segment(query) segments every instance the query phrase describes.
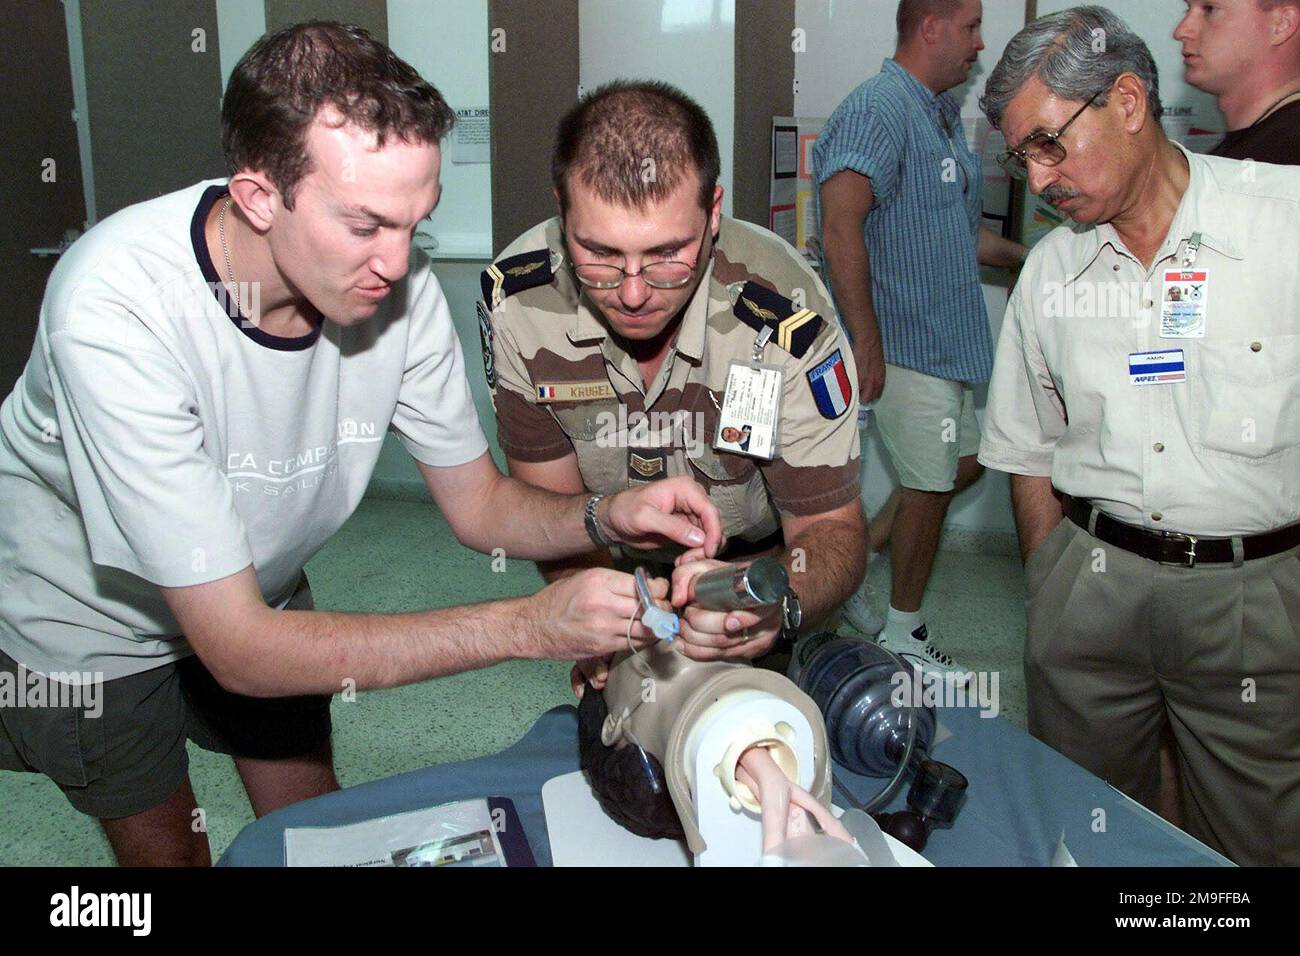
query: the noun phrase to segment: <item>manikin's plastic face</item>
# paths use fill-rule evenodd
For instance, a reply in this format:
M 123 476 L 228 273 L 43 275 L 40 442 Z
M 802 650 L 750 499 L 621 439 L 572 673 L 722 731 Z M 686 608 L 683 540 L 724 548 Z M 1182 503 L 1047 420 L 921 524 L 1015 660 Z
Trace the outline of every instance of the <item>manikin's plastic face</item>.
M 604 690 L 588 687 L 578 706 L 581 764 L 605 813 L 631 831 L 646 837 L 688 837 L 704 824 L 682 805 L 701 806 L 700 793 L 688 789 L 685 743 L 703 721 L 713 721 L 728 703 L 752 702 L 754 694 L 771 697 L 778 707 L 793 702 L 814 727 L 814 752 L 825 755 L 827 745 L 816 705 L 783 676 L 755 669 L 746 662 L 695 661 L 674 652 L 670 645 L 658 644 L 633 657 L 617 657 Z M 744 737 L 736 742 L 734 795 L 751 810 L 762 808 L 762 826 L 754 829 L 753 859 L 797 835 L 814 832 L 813 820 L 826 832 L 852 842 L 818 798 L 790 781 L 800 773 L 793 751 L 775 730 L 757 734 L 753 719 L 736 728 Z M 814 790 L 829 798 L 829 778 L 814 771 Z M 699 785 L 728 788 L 728 782 L 710 773 Z M 646 674 L 652 675 L 653 699 L 645 698 Z
M 342 325 L 354 325 L 371 318 L 409 267 L 410 244 L 417 224 L 431 213 L 440 198 L 440 148 L 434 143 L 408 143 L 391 136 L 376 150 L 374 135 L 351 125 L 331 125 L 325 110 L 308 132 L 307 147 L 313 166 L 294 192 L 294 209 L 285 208 L 276 193 L 273 225 L 266 235 L 276 267 L 288 287 L 306 299 L 328 319 Z

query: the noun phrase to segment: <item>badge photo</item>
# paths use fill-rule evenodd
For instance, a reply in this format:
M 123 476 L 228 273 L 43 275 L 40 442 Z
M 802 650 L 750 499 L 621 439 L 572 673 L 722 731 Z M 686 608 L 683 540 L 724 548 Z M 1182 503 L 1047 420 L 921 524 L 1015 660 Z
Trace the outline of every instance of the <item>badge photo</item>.
M 748 452 L 753 430 L 751 424 L 746 423 L 739 427 L 733 426 L 725 426 L 720 429 L 717 446 L 721 450 L 729 450 L 743 452 Z
M 771 461 L 776 454 L 784 374 L 779 369 L 733 362 L 729 368 L 713 444 L 714 449 Z

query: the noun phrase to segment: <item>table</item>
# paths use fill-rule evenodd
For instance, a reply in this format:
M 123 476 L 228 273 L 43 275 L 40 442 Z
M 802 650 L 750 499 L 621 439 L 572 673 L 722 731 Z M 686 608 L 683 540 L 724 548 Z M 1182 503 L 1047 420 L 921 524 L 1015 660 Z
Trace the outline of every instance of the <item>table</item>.
M 1231 866 L 1230 861 L 1136 803 L 1001 717 L 981 717 L 976 708 L 937 708 L 940 723 L 951 735 L 935 745 L 932 756 L 959 769 L 970 781 L 967 798 L 952 828 L 933 831 L 923 855 L 937 866 L 1048 866 L 1063 834 L 1066 844 L 1079 866 Z M 519 742 L 499 754 L 464 762 L 440 765 L 356 786 L 280 809 L 246 826 L 217 863 L 221 866 L 283 866 L 283 830 L 288 827 L 341 825 L 457 800 L 493 795 L 512 798 L 538 865 L 552 865 L 540 789 L 548 779 L 578 769 L 577 710 L 563 705 L 545 713 Z M 834 775 L 856 796 L 869 799 L 886 781 L 860 777 L 837 766 Z M 886 809 L 905 809 L 906 790 L 903 786 Z

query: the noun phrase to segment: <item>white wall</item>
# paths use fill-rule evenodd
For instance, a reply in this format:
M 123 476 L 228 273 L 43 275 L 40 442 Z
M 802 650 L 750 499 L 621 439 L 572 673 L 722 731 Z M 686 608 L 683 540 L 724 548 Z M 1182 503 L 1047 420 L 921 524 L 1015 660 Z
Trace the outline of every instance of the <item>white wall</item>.
M 441 92 L 453 110 L 489 106 L 489 45 L 487 1 L 481 0 L 388 0 L 389 46 Z M 441 176 L 443 195 L 437 210 L 423 229 L 439 240 L 435 258 L 449 256 L 491 256 L 491 208 L 490 163 L 460 164 L 451 161 L 450 141 L 444 146 Z
M 878 72 L 884 59 L 892 55 L 896 41 L 895 18 L 898 0 L 796 0 L 796 26 L 805 29 L 808 51 L 797 55 L 796 70 L 798 85 L 795 100 L 796 116 L 827 117 L 856 85 Z M 975 100 L 983 88 L 983 80 L 991 70 L 1006 43 L 1024 24 L 1024 0 L 984 0 L 983 36 L 986 47 L 963 93 L 963 115 L 979 115 Z
M 235 66 L 243 55 L 266 31 L 265 0 L 216 0 L 216 7 L 218 27 L 218 41 L 223 94 Z
M 441 92 L 453 109 L 489 106 L 488 58 L 489 54 L 487 0 L 387 0 L 389 46 Z M 490 164 L 458 164 L 451 161 L 449 143 L 444 150 L 441 178 L 444 195 L 436 212 L 420 229 L 438 239 L 434 258 L 476 256 L 491 257 L 491 211 Z M 264 0 L 216 0 L 223 89 L 237 61 L 266 30 Z
M 660 79 L 678 87 L 700 103 L 714 124 L 721 154 L 724 213 L 730 216 L 734 146 L 735 80 L 735 0 L 579 0 L 580 59 L 579 82 L 586 91 L 614 79 Z

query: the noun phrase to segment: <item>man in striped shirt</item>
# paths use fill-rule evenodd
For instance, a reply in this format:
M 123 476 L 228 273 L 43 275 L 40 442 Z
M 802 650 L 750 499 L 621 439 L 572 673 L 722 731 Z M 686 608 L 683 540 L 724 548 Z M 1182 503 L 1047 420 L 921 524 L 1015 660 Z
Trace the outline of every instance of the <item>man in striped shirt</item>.
M 898 47 L 879 74 L 857 87 L 834 112 L 813 148 L 826 270 L 841 318 L 852 338 L 862 402 L 875 404 L 876 417 L 902 486 L 882 509 L 871 529 L 872 552 L 890 543 L 893 572 L 889 612 L 882 622 L 860 590 L 845 608 L 847 619 L 891 647 L 919 655 L 933 668 L 952 668 L 952 659 L 934 646 L 920 610 L 950 500 L 983 473 L 975 457 L 980 443 L 972 386 L 988 380 L 992 363 L 991 337 L 980 284 L 979 266 L 1016 267 L 1024 260 L 1025 248 L 980 227 L 982 168 L 963 138 L 958 101 L 946 91 L 965 82 L 982 46 L 980 0 L 901 0 L 898 10 Z

